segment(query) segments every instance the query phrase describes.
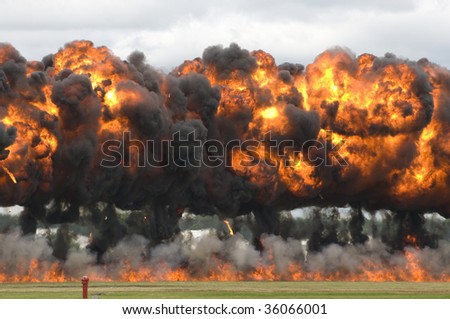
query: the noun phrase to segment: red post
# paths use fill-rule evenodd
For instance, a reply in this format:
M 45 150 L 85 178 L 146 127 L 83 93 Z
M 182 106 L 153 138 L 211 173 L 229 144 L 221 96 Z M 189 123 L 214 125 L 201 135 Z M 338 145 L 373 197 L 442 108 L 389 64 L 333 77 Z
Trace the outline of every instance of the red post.
M 82 282 L 83 298 L 83 299 L 87 299 L 88 297 L 88 284 L 89 280 L 88 276 L 83 276 L 81 282 Z

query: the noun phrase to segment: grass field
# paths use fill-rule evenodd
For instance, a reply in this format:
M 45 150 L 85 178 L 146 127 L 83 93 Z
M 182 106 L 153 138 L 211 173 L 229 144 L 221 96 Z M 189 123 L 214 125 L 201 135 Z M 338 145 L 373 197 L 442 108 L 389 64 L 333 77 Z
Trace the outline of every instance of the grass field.
M 278 298 L 282 299 L 295 298 L 435 298 L 450 298 L 450 283 L 426 283 L 392 282 L 375 283 L 363 282 L 193 282 L 119 283 L 101 283 L 91 282 L 89 289 L 89 298 L 126 298 L 130 299 L 151 298 L 161 299 L 168 298 L 198 298 L 202 299 L 213 298 Z M 55 298 L 59 299 L 70 298 L 81 298 L 81 283 L 39 283 L 7 284 L 1 283 L 0 288 L 0 298 L 24 298 L 28 299 L 41 298 Z

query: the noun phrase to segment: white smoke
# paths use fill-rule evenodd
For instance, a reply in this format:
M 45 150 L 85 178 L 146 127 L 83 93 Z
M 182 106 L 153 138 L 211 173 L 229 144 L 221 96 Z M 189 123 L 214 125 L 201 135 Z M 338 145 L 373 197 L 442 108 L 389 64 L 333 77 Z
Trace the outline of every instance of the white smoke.
M 17 230 L 6 234 L 0 234 L 0 273 L 7 276 L 0 279 L 4 281 L 11 281 L 29 275 L 39 280 L 46 279 L 38 272 L 55 263 L 60 263 L 60 270 L 68 280 L 77 280 L 86 274 L 95 280 L 124 280 L 123 271 L 128 270 L 151 269 L 153 280 L 165 279 L 164 272 L 183 268 L 191 278 L 207 278 L 211 272 L 217 273 L 225 263 L 229 268 L 242 276 L 238 278 L 253 279 L 245 276 L 259 267 L 265 268 L 272 267 L 277 275 L 276 279 L 289 279 L 291 266 L 295 265 L 306 274 L 303 279 L 313 279 L 307 275 L 313 273 L 320 273 L 326 276 L 340 273 L 342 280 L 353 274 L 360 275 L 365 271 L 402 270 L 406 275 L 413 270 L 405 253 L 413 254 L 414 260 L 429 277 L 438 280 L 450 275 L 450 241 L 441 241 L 437 249 L 425 248 L 421 250 L 409 247 L 403 252 L 389 253 L 385 245 L 378 240 L 372 239 L 362 245 L 348 245 L 342 246 L 334 244 L 324 247 L 322 251 L 306 254 L 306 246 L 305 242 L 290 238 L 286 240 L 279 236 L 271 235 L 262 235 L 264 249 L 261 253 L 239 233 L 232 237 L 221 239 L 212 231 L 201 236 L 193 236 L 181 235 L 169 242 L 150 248 L 148 240 L 141 236 L 134 235 L 126 238 L 104 255 L 103 264 L 96 264 L 96 256 L 84 248 L 70 248 L 66 262 L 60 262 L 52 256 L 52 249 L 45 238 L 37 236 L 21 236 Z M 41 265 L 31 273 L 30 266 L 37 259 Z

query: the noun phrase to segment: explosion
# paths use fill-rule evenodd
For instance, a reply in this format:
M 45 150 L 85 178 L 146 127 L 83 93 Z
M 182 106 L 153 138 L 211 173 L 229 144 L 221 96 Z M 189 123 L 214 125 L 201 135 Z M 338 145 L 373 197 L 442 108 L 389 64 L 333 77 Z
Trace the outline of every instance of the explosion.
M 99 275 L 102 280 L 190 280 L 206 278 L 241 280 L 373 280 L 449 280 L 448 272 L 437 276 L 417 261 L 422 254 L 415 250 L 431 245 L 423 229 L 423 213 L 437 213 L 446 218 L 450 218 L 450 145 L 450 71 L 424 59 L 415 62 L 398 58 L 390 53 L 381 58 L 370 54 L 355 55 L 346 49 L 336 48 L 323 52 L 308 66 L 290 63 L 277 64 L 271 55 L 261 50 L 249 52 L 232 43 L 229 47 L 214 46 L 207 48 L 202 57 L 182 63 L 168 75 L 150 66 L 141 52 L 133 52 L 124 62 L 105 47 L 95 47 L 90 41 L 75 41 L 39 61 L 27 61 L 11 44 L 0 44 L 0 206 L 24 206 L 19 220 L 23 235 L 35 233 L 39 225 L 62 225 L 51 255 L 67 264 L 71 258 L 64 243 L 68 241 L 64 226 L 88 217 L 93 228 L 88 250 L 96 254 L 100 266 L 125 239 L 138 235 L 148 240 L 145 250 L 159 263 L 155 268 L 134 264 L 124 256 L 120 263 L 125 274 Z M 309 240 L 310 251 L 305 254 L 302 242 L 285 243 L 292 251 L 289 261 L 279 265 L 267 238 L 277 234 L 283 236 L 279 212 L 304 207 L 343 207 L 347 205 L 355 209 L 349 224 L 353 248 L 370 257 L 369 238 L 362 233 L 362 209 L 370 213 L 388 209 L 399 226 L 394 241 L 385 244 L 393 250 L 405 249 L 403 262 L 390 266 L 390 274 L 385 274 L 386 263 L 381 260 L 374 265 L 370 258 L 363 258 L 349 268 L 358 273 L 357 277 L 311 266 L 319 259 L 313 252 L 314 234 Z M 226 221 L 251 214 L 255 220 L 253 230 L 255 250 L 237 235 L 216 243 L 216 249 L 210 248 L 206 274 L 172 265 L 161 266 L 168 261 L 156 258 L 158 248 L 177 239 L 178 223 L 184 212 L 199 215 L 216 215 Z M 70 272 L 61 263 L 29 258 L 16 277 L 8 275 L 13 265 L 0 263 L 0 281 L 71 280 Z M 239 245 L 253 257 L 251 262 L 235 257 L 227 245 Z M 188 259 L 190 265 L 201 264 L 188 253 L 179 253 Z M 406 263 L 411 270 L 410 275 L 401 275 Z M 118 210 L 128 212 L 125 225 Z

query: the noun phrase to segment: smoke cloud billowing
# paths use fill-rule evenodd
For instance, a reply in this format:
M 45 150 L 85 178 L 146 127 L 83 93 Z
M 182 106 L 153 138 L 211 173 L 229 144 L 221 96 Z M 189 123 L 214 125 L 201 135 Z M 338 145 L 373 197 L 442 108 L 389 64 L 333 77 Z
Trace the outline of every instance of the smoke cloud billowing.
M 301 207 L 354 207 L 354 213 L 349 224 L 351 248 L 327 244 L 339 242 L 332 234 L 323 240 L 321 224 L 316 224 L 318 235 L 310 237 L 309 251 L 321 251 L 320 258 L 311 253 L 305 266 L 320 269 L 327 266 L 327 255 L 361 255 L 350 264 L 338 264 L 350 271 L 373 254 L 382 260 L 382 245 L 363 234 L 362 208 L 372 213 L 380 209 L 391 210 L 400 233 L 388 246 L 396 251 L 411 243 L 411 234 L 419 247 L 438 246 L 423 230 L 423 214 L 434 212 L 450 218 L 450 146 L 450 71 L 426 60 L 408 61 L 389 54 L 379 57 L 368 54 L 357 56 L 343 48 L 330 49 L 321 54 L 308 66 L 292 63 L 277 64 L 269 54 L 260 50 L 250 52 L 233 43 L 229 47 L 213 46 L 204 50 L 203 57 L 185 61 L 168 75 L 150 66 L 142 52 L 134 52 L 123 62 L 105 47 L 95 47 L 90 41 L 74 41 L 39 61 L 27 61 L 11 44 L 0 44 L 0 206 L 24 206 L 20 219 L 22 234 L 34 234 L 39 223 L 46 225 L 75 223 L 87 216 L 93 225 L 92 240 L 88 246 L 99 263 L 119 259 L 121 252 L 139 254 L 125 247 L 131 242 L 156 247 L 149 260 L 168 259 L 171 253 L 181 260 L 172 261 L 178 266 L 187 260 L 189 264 L 208 265 L 207 256 L 219 254 L 239 269 L 255 266 L 261 257 L 238 237 L 220 241 L 212 236 L 205 247 L 201 241 L 188 251 L 178 247 L 179 241 L 165 242 L 180 233 L 178 222 L 184 212 L 230 218 L 252 214 L 256 221 L 253 231 L 256 247 L 272 250 L 276 268 L 281 271 L 293 260 L 306 259 L 296 236 L 285 236 L 279 212 Z M 61 229 L 52 255 L 75 264 L 90 263 L 90 253 L 71 254 L 66 231 Z M 197 148 L 197 141 L 203 145 L 213 142 L 223 146 L 238 142 L 240 147 L 226 148 L 221 155 L 216 148 Z M 181 148 L 164 148 L 180 141 L 188 143 Z M 435 260 L 435 252 L 424 250 L 421 254 Z M 267 152 L 273 142 L 278 146 L 276 154 Z M 36 241 L 42 254 L 48 254 L 48 248 Z M 257 141 L 251 148 L 241 146 L 244 141 Z M 121 219 L 117 210 L 126 211 L 126 220 Z

